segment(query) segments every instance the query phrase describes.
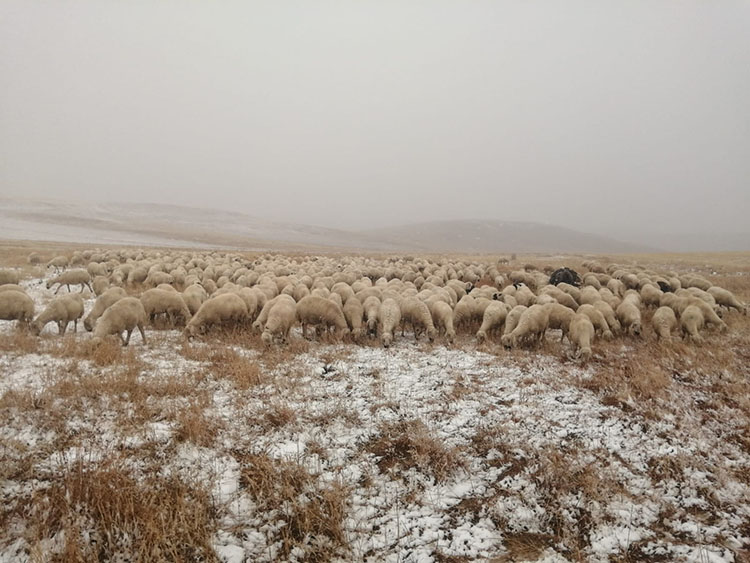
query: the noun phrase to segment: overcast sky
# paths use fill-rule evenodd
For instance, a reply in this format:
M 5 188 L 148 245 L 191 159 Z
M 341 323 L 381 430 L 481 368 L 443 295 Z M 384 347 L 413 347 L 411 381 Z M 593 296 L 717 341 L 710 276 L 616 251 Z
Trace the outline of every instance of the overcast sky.
M 236 210 L 270 218 L 348 228 L 432 220 L 469 218 L 538 221 L 620 236 L 635 228 L 670 231 L 745 231 L 750 210 L 750 1 L 455 1 L 301 2 L 95 1 L 46 2 L 3 0 L 0 4 L 0 193 L 16 196 L 173 203 Z

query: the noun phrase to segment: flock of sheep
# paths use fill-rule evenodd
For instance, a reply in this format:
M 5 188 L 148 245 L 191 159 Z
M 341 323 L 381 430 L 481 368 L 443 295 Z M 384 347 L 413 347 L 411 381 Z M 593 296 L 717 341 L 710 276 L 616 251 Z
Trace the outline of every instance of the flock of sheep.
M 57 274 L 46 281 L 46 289 L 67 287 L 68 294 L 54 298 L 35 318 L 34 303 L 21 286 L 17 270 L 0 270 L 0 320 L 19 320 L 37 335 L 47 323 L 57 323 L 60 334 L 84 315 L 83 289 L 87 288 L 98 297 L 83 324 L 96 341 L 116 334 L 126 346 L 136 327 L 146 343 L 145 326 L 162 315 L 172 326 L 184 326 L 184 335 L 191 339 L 219 325 L 234 325 L 257 331 L 267 345 L 288 341 L 291 329 L 299 323 L 306 339 L 313 328 L 316 334 L 354 341 L 378 337 L 385 348 L 408 330 L 418 339 L 423 333 L 431 341 L 441 338 L 452 344 L 457 334 L 474 335 L 479 342 L 498 342 L 507 348 L 537 346 L 549 330 L 558 330 L 572 345 L 575 358 L 590 359 L 595 338 L 610 339 L 617 335 L 642 336 L 642 310 L 655 308 L 651 323 L 657 339 L 669 339 L 678 331 L 687 339 L 699 343 L 706 327 L 723 331 L 727 328 L 721 316 L 731 309 L 747 314 L 747 307 L 730 292 L 696 275 L 661 274 L 644 268 L 585 262 L 582 275 L 568 268 L 540 271 L 531 265 L 513 271 L 503 260 L 493 264 L 406 257 L 392 259 L 264 256 L 252 262 L 236 254 L 216 252 L 170 252 L 134 250 L 89 251 L 54 257 L 45 264 Z M 39 254 L 30 254 L 29 263 L 43 265 Z M 70 288 L 80 286 L 80 292 L 73 293 Z

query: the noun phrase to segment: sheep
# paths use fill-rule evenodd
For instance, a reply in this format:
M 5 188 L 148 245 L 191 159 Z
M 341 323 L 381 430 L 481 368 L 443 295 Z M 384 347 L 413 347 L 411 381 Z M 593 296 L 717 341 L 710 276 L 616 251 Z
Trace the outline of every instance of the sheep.
M 32 321 L 34 314 L 34 301 L 25 293 L 20 291 L 11 290 L 0 292 L 0 320 L 18 320 L 20 325 L 24 325 Z
M 363 301 L 363 306 L 365 314 L 367 331 L 370 336 L 374 336 L 377 334 L 378 316 L 381 303 L 380 298 L 374 295 L 370 295 Z
M 146 321 L 146 313 L 140 300 L 134 297 L 126 297 L 119 300 L 105 310 L 95 327 L 92 342 L 96 344 L 100 343 L 104 338 L 110 335 L 115 335 L 119 336 L 123 346 L 128 346 L 132 331 L 137 327 L 141 335 L 143 344 L 147 343 L 144 329 L 144 325 Z M 124 331 L 127 335 L 124 339 L 122 335 Z
M 275 340 L 285 342 L 288 338 L 291 328 L 294 324 L 297 317 L 298 304 L 291 300 L 279 299 L 272 307 L 268 315 L 261 338 L 264 343 L 269 345 Z M 332 302 L 322 299 L 332 306 Z M 344 319 L 344 326 L 347 324 Z
M 296 306 L 296 317 L 302 327 L 303 338 L 308 338 L 307 333 L 307 329 L 308 325 L 320 325 L 324 331 L 331 327 L 335 327 L 336 335 L 339 340 L 348 331 L 348 327 L 346 319 L 342 310 L 337 303 L 325 298 L 310 295 L 302 299 Z
M 170 285 L 174 283 L 174 277 L 171 275 L 164 272 L 158 271 L 151 271 L 148 275 L 145 281 L 144 280 L 144 285 L 155 287 L 161 284 L 168 284 Z
M 593 340 L 595 332 L 594 326 L 588 316 L 584 314 L 575 314 L 573 319 L 570 322 L 570 326 L 568 334 L 568 338 L 575 348 L 575 357 L 580 359 L 585 362 L 591 359 L 592 353 L 591 344 Z
M 652 318 L 652 326 L 656 335 L 657 341 L 662 340 L 670 340 L 672 332 L 677 328 L 678 324 L 677 318 L 674 311 L 669 306 L 660 306 L 655 312 Z
M 110 282 L 108 278 L 104 276 L 96 276 L 93 280 L 91 284 L 93 291 L 96 296 L 100 295 L 110 287 Z
M 107 277 L 109 273 L 105 265 L 94 262 L 91 262 L 87 265 L 86 270 L 90 275 L 92 279 L 98 276 Z
M 20 284 L 20 274 L 18 271 L 9 269 L 0 270 L 0 285 L 9 284 Z
M 505 303 L 498 301 L 491 304 L 485 309 L 481 326 L 475 335 L 479 342 L 485 341 L 491 332 L 499 331 L 503 328 L 510 309 Z
M 394 331 L 401 321 L 401 311 L 398 302 L 392 298 L 385 298 L 379 307 L 378 316 L 382 343 L 385 348 L 388 348 L 392 342 L 394 337 Z
M 123 288 L 115 287 L 107 290 L 100 296 L 96 300 L 92 309 L 84 320 L 84 327 L 86 331 L 91 332 L 93 329 L 97 321 L 108 307 L 109 307 L 121 299 L 128 296 Z
M 252 327 L 260 333 L 262 333 L 269 314 L 271 309 L 278 301 L 283 300 L 296 303 L 292 297 L 285 294 L 281 294 L 266 301 L 254 323 L 253 321 Z
M 190 285 L 183 290 L 182 295 L 185 304 L 186 304 L 191 315 L 193 315 L 197 312 L 201 305 L 208 297 L 208 296 L 204 288 L 196 283 Z
M 608 340 L 613 339 L 613 334 L 603 314 L 594 306 L 589 304 L 585 304 L 580 306 L 576 312 L 579 314 L 585 314 L 594 325 L 596 333 L 600 334 L 604 338 Z
M 42 263 L 42 259 L 40 255 L 35 252 L 31 252 L 28 256 L 27 260 L 30 265 L 37 265 Z
M 445 335 L 447 341 L 452 344 L 456 337 L 453 321 L 453 310 L 450 304 L 438 299 L 427 302 L 433 320 L 433 324 L 439 332 Z
M 407 297 L 401 301 L 400 305 L 401 311 L 401 321 L 402 337 L 404 334 L 404 328 L 407 323 L 411 324 L 416 340 L 424 329 L 426 331 L 429 341 L 433 342 L 437 333 L 433 323 L 431 314 L 427 305 L 416 297 Z
M 702 312 L 705 324 L 717 327 L 721 332 L 725 332 L 728 328 L 726 324 L 716 313 L 711 305 L 702 299 L 695 297 L 687 299 L 688 306 L 697 306 Z
M 26 293 L 25 289 L 19 285 L 17 284 L 2 284 L 4 285 L 0 285 L 0 292 L 7 291 L 19 291 L 23 293 Z
M 639 336 L 641 333 L 641 314 L 639 308 L 630 300 L 622 302 L 616 309 L 616 315 L 621 324 L 623 330 L 627 331 L 634 336 Z
M 696 343 L 701 343 L 703 340 L 699 333 L 700 329 L 704 326 L 704 317 L 701 309 L 694 305 L 690 305 L 685 308 L 680 317 L 680 325 L 682 334 L 684 339 L 689 339 Z
M 54 278 L 47 280 L 46 285 L 47 289 L 50 289 L 54 284 L 59 284 L 55 293 L 56 295 L 64 284 L 70 293 L 70 285 L 81 285 L 81 293 L 86 286 L 93 294 L 93 290 L 90 284 L 91 278 L 87 270 L 77 269 L 66 271 Z
M 535 304 L 523 311 L 516 326 L 511 333 L 505 335 L 501 338 L 501 342 L 506 348 L 518 346 L 522 339 L 534 343 L 538 344 L 541 340 L 548 326 L 549 314 L 548 310 L 542 305 Z
M 619 334 L 622 327 L 616 316 L 615 311 L 608 303 L 603 300 L 600 300 L 593 303 L 593 307 L 601 313 L 606 321 L 609 328 L 613 334 Z
M 646 307 L 660 307 L 660 298 L 663 293 L 659 287 L 651 284 L 646 284 L 641 288 L 640 295 L 643 302 Z
M 48 268 L 52 267 L 55 268 L 55 272 L 59 272 L 62 269 L 67 268 L 69 264 L 69 260 L 65 255 L 60 255 L 53 258 L 47 262 L 46 267 Z
M 740 302 L 733 293 L 723 288 L 716 286 L 712 286 L 707 291 L 714 299 L 717 305 L 729 309 L 733 308 L 746 315 L 748 314 L 748 307 Z
M 579 303 L 582 305 L 587 304 L 592 305 L 596 302 L 602 300 L 602 297 L 598 289 L 597 289 L 592 286 L 586 286 L 580 289 L 580 298 Z
M 558 303 L 567 307 L 574 312 L 579 307 L 579 303 L 570 295 L 554 286 L 550 285 L 542 288 L 540 292 L 541 295 L 548 295 L 554 298 Z
M 153 323 L 157 315 L 165 314 L 173 326 L 178 319 L 185 323 L 190 319 L 191 315 L 189 310 L 181 294 L 171 291 L 156 288 L 145 291 L 140 298 L 149 321 Z
M 182 334 L 190 338 L 194 337 L 197 333 L 206 331 L 209 326 L 216 324 L 220 324 L 230 322 L 242 322 L 247 319 L 248 313 L 246 304 L 241 297 L 234 293 L 228 293 L 207 299 L 187 324 Z
M 358 340 L 361 338 L 363 331 L 364 307 L 357 297 L 352 294 L 352 296 L 348 298 L 343 308 L 343 312 L 345 316 L 352 336 L 354 340 Z
M 561 337 L 560 341 L 562 342 L 568 334 L 570 328 L 570 324 L 577 312 L 565 306 L 558 303 L 550 303 L 543 306 L 548 315 L 548 324 L 547 328 L 552 329 L 561 329 Z
M 44 310 L 31 324 L 32 333 L 38 335 L 47 323 L 52 322 L 56 322 L 58 329 L 60 335 L 64 335 L 70 322 L 74 322 L 74 332 L 77 332 L 77 321 L 83 316 L 84 308 L 83 298 L 79 294 L 74 294 L 57 298 L 51 301 Z

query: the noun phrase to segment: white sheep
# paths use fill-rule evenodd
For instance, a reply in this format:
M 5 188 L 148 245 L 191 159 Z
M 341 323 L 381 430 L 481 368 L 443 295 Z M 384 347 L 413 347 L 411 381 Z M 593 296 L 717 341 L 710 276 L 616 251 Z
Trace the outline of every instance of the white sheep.
M 353 295 L 346 300 L 343 308 L 343 312 L 345 316 L 352 336 L 354 340 L 359 340 L 363 333 L 364 307 L 357 297 Z
M 392 298 L 387 298 L 380 304 L 378 315 L 380 330 L 382 344 L 385 348 L 389 347 L 393 340 L 395 328 L 401 323 L 401 311 L 398 302 Z
M 684 340 L 685 339 L 689 339 L 696 343 L 701 343 L 703 339 L 698 332 L 704 327 L 704 317 L 700 308 L 694 305 L 688 305 L 683 311 L 680 317 L 680 325 Z
M 187 324 L 183 334 L 189 337 L 194 337 L 197 333 L 206 331 L 208 327 L 216 324 L 233 323 L 240 323 L 245 321 L 248 317 L 247 306 L 240 296 L 234 293 L 228 293 L 207 299 Z
M 55 277 L 48 280 L 46 283 L 47 290 L 56 284 L 60 284 L 55 292 L 56 295 L 63 286 L 67 286 L 68 292 L 71 292 L 70 285 L 81 285 L 81 293 L 86 286 L 93 294 L 93 291 L 90 282 L 91 278 L 89 274 L 86 270 L 78 269 L 66 271 Z
M 453 343 L 456 335 L 453 322 L 453 309 L 451 305 L 439 299 L 426 302 L 432 315 L 433 323 L 437 330 L 441 333 L 445 335 L 446 339 L 449 343 Z
M 275 341 L 285 342 L 288 339 L 290 331 L 296 320 L 297 316 L 296 314 L 298 306 L 293 300 L 292 301 L 282 299 L 277 301 L 271 308 L 261 336 L 263 342 L 268 345 Z M 334 304 L 328 300 L 327 303 Z M 307 299 L 313 296 L 304 298 Z
M 182 293 L 183 299 L 189 310 L 191 315 L 193 315 L 197 312 L 201 305 L 208 297 L 208 295 L 203 287 L 197 283 L 194 283 L 185 288 Z
M 512 332 L 503 336 L 501 341 L 505 347 L 516 347 L 523 341 L 529 342 L 533 344 L 539 344 L 548 326 L 549 313 L 545 306 L 536 304 L 523 311 L 518 321 L 518 325 L 514 328 Z
M 26 293 L 25 289 L 19 285 L 17 284 L 4 284 L 0 285 L 0 292 L 7 291 L 19 291 L 23 293 Z
M 640 291 L 640 295 L 643 303 L 646 307 L 660 307 L 660 299 L 663 292 L 655 285 L 648 283 L 643 286 Z
M 269 314 L 272 307 L 281 300 L 285 300 L 292 303 L 296 303 L 293 298 L 294 297 L 284 294 L 280 294 L 266 301 L 255 321 L 253 322 L 252 327 L 259 332 L 262 333 Z
M 432 318 L 429 308 L 425 303 L 416 297 L 407 297 L 401 301 L 400 305 L 401 313 L 401 321 L 402 337 L 404 333 L 405 324 L 411 324 L 415 338 L 418 339 L 422 331 L 426 331 L 429 341 L 433 342 L 437 333 Z
M 378 318 L 381 301 L 379 297 L 375 295 L 371 295 L 366 297 L 363 303 L 363 306 L 365 314 L 366 324 L 368 335 L 373 336 L 377 336 Z
M 543 306 L 547 312 L 548 318 L 547 329 L 557 329 L 561 330 L 561 342 L 567 337 L 570 329 L 570 324 L 576 314 L 576 312 L 568 307 L 558 303 L 550 303 Z
M 190 312 L 180 293 L 172 291 L 155 288 L 144 291 L 140 298 L 149 321 L 153 323 L 157 315 L 166 315 L 171 325 L 174 325 L 179 320 L 185 323 L 191 318 Z
M 660 306 L 654 313 L 651 323 L 657 338 L 657 341 L 662 340 L 670 340 L 673 331 L 677 328 L 678 324 L 677 318 L 673 309 L 667 306 Z
M 2 269 L 0 272 L 0 285 L 10 284 L 14 284 L 16 285 L 20 283 L 20 279 L 21 277 L 19 272 L 15 270 L 7 269 Z
M 96 296 L 99 296 L 110 287 L 110 282 L 108 278 L 104 276 L 98 276 L 93 279 L 91 284 L 93 291 Z
M 18 320 L 20 325 L 31 322 L 34 316 L 34 301 L 25 293 L 20 291 L 10 290 L 0 292 L 0 320 Z
M 511 309 L 503 301 L 497 301 L 487 306 L 484 312 L 481 326 L 476 335 L 479 342 L 484 342 L 491 333 L 501 331 L 504 327 L 507 316 Z
M 332 300 L 312 295 L 302 299 L 296 306 L 296 316 L 302 327 L 303 338 L 308 338 L 307 331 L 307 327 L 311 325 L 316 326 L 320 326 L 324 333 L 330 327 L 334 328 L 337 339 L 340 339 L 348 330 L 347 322 L 341 307 Z
M 58 325 L 58 330 L 60 335 L 64 335 L 70 322 L 74 322 L 74 332 L 77 332 L 77 321 L 83 316 L 84 308 L 83 300 L 79 293 L 60 297 L 52 300 L 31 324 L 31 328 L 34 334 L 38 335 L 47 323 L 54 322 Z
M 641 334 L 641 314 L 639 308 L 634 304 L 632 299 L 620 303 L 616 310 L 616 316 L 620 323 L 623 330 L 627 331 L 633 335 L 638 336 Z
M 594 337 L 595 331 L 594 327 L 588 316 L 584 314 L 575 314 L 573 319 L 571 320 L 568 334 L 568 338 L 575 348 L 575 357 L 579 358 L 584 362 L 589 360 L 592 355 L 591 345 Z
M 69 264 L 69 260 L 65 255 L 60 255 L 51 259 L 46 265 L 47 268 L 51 267 L 55 268 L 56 273 L 61 269 L 67 268 Z
M 596 333 L 600 334 L 605 339 L 609 340 L 613 338 L 613 332 L 611 331 L 606 319 L 602 312 L 593 305 L 589 304 L 582 304 L 577 311 L 578 314 L 585 314 L 594 325 Z
M 124 289 L 118 287 L 114 287 L 107 290 L 97 298 L 92 309 L 84 320 L 84 327 L 88 332 L 92 331 L 97 321 L 106 309 L 122 298 L 127 297 L 127 295 Z
M 717 305 L 730 309 L 734 309 L 746 315 L 748 314 L 748 307 L 739 301 L 733 293 L 723 288 L 716 286 L 712 286 L 707 291 L 714 299 Z
M 144 325 L 146 321 L 146 314 L 140 299 L 133 297 L 126 297 L 119 300 L 106 309 L 98 321 L 94 330 L 92 342 L 96 344 L 100 343 L 102 339 L 110 335 L 117 335 L 120 339 L 123 346 L 128 346 L 132 331 L 137 327 L 141 335 L 143 343 L 146 344 L 146 338 L 144 330 Z M 123 339 L 123 331 L 127 336 Z

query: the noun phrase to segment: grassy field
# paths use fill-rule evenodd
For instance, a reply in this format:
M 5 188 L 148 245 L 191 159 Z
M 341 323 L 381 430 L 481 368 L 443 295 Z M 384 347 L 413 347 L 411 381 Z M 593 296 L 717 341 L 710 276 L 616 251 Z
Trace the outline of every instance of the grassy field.
M 38 338 L 3 320 L 0 328 L 0 561 L 507 561 L 750 561 L 750 319 L 736 312 L 726 313 L 727 333 L 707 331 L 705 344 L 657 343 L 648 323 L 653 311 L 644 310 L 644 337 L 594 342 L 594 358 L 586 365 L 573 360 L 555 332 L 536 350 L 505 350 L 496 342 L 479 344 L 471 334 L 460 335 L 452 346 L 402 336 L 387 350 L 376 340 L 358 344 L 303 340 L 297 332 L 286 346 L 263 347 L 258 335 L 244 329 L 217 331 L 191 342 L 170 327 L 148 327 L 148 346 L 135 334 L 127 349 L 112 341 L 93 347 L 88 332 L 59 336 L 48 327 Z M 699 274 L 750 302 L 750 253 L 601 256 L 599 261 Z M 27 264 L 28 253 L 37 251 L 44 259 L 90 245 L 19 243 L 0 243 L 0 267 L 19 268 L 39 311 L 52 296 L 43 283 L 45 269 Z M 589 256 L 518 256 L 508 267 L 566 265 L 579 270 Z M 496 261 L 498 256 L 448 256 L 452 259 Z

